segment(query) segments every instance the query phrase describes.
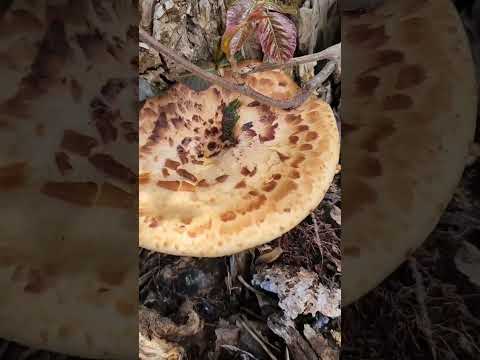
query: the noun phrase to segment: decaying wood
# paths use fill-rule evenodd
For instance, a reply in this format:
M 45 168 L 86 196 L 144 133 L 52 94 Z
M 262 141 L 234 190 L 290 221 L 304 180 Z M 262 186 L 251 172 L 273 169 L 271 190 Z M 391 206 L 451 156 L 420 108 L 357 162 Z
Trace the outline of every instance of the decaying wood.
M 322 335 L 316 332 L 309 324 L 305 324 L 303 333 L 306 338 L 317 355 L 319 359 L 324 360 L 333 360 L 338 359 L 339 355 L 337 350 L 336 350 L 331 346 L 326 338 Z
M 279 314 L 275 313 L 269 316 L 267 323 L 269 327 L 274 333 L 282 338 L 286 343 L 289 349 L 291 356 L 294 360 L 319 360 L 315 352 L 310 345 L 297 330 L 291 322 L 283 318 Z
M 157 0 L 140 0 L 140 26 L 146 30 L 151 33 L 153 26 L 153 14 L 155 6 L 157 2 Z
M 339 8 L 342 2 L 337 0 L 306 0 L 299 10 L 299 22 L 298 26 L 299 38 L 299 42 L 298 46 L 301 53 L 312 54 L 321 49 L 327 48 L 334 44 L 340 36 L 339 32 L 340 24 Z

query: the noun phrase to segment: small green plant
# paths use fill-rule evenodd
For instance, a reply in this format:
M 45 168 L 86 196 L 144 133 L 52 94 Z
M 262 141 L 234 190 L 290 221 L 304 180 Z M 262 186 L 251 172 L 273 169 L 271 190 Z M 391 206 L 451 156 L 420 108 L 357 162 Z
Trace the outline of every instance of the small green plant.
M 293 5 L 290 6 L 282 4 L 277 0 L 237 0 L 232 2 L 227 12 L 226 30 L 222 40 L 221 47 L 227 58 L 232 64 L 236 64 L 235 55 L 254 34 L 263 51 L 266 62 L 281 63 L 288 61 L 293 57 L 297 44 L 297 31 L 295 23 L 286 15 L 296 15 L 298 11 L 297 7 Z
M 237 99 L 229 103 L 225 108 L 223 112 L 222 125 L 222 141 L 230 141 L 231 143 L 235 143 L 234 132 L 234 128 L 240 117 L 237 110 L 241 107 L 241 102 Z

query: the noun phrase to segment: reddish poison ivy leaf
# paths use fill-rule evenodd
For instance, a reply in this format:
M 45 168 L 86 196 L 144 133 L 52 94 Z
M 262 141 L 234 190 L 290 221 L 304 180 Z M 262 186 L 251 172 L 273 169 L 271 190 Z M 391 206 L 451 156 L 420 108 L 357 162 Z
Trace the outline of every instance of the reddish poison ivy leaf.
M 235 53 L 239 51 L 248 39 L 252 34 L 254 30 L 253 25 L 247 21 L 227 31 L 224 35 L 222 41 L 222 48 L 225 53 L 228 57 L 232 57 Z
M 295 51 L 297 44 L 297 32 L 295 24 L 286 16 L 277 12 L 269 11 L 265 11 L 266 17 L 259 21 L 257 25 L 257 37 L 262 47 L 262 49 L 267 61 L 272 62 L 281 63 L 291 59 Z
M 234 2 L 232 6 L 228 9 L 227 13 L 226 26 L 226 33 L 231 29 L 238 27 L 242 23 L 249 18 L 249 16 L 254 9 L 258 2 L 254 0 L 239 0 Z
M 222 49 L 229 59 L 238 52 L 253 33 L 258 20 L 262 18 L 264 11 L 263 4 L 261 4 L 256 0 L 238 0 L 227 10 L 227 19 L 226 30 L 222 40 Z
M 227 12 L 226 31 L 222 39 L 222 49 L 229 59 L 232 59 L 235 54 L 241 49 L 255 31 L 257 34 L 257 39 L 261 45 L 267 61 L 278 62 L 282 62 L 288 60 L 293 57 L 296 46 L 297 31 L 294 23 L 286 16 L 281 13 L 292 13 L 295 11 L 290 8 L 277 4 L 275 0 L 237 0 L 230 7 Z
M 253 34 L 255 23 L 254 18 L 258 16 L 262 9 L 258 5 L 256 0 L 236 0 L 227 12 L 226 31 L 222 40 L 222 48 L 227 57 L 231 58 L 234 54 L 240 50 L 248 39 Z

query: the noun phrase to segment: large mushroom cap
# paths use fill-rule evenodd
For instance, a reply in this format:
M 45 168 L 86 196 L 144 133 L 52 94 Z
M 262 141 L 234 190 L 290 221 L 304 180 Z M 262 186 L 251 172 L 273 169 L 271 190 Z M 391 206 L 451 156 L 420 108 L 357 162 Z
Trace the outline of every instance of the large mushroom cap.
M 473 64 L 463 27 L 451 2 L 447 0 L 386 0 L 383 5 L 371 12 L 346 16 L 343 28 L 343 49 L 344 53 L 343 94 L 346 99 L 342 115 L 344 142 L 344 176 L 342 186 L 345 199 L 343 215 L 343 263 L 342 294 L 343 304 L 347 305 L 375 287 L 404 261 L 410 252 L 422 243 L 433 229 L 452 195 L 462 173 L 469 146 L 473 139 L 476 110 L 476 90 Z
M 140 247 L 175 255 L 215 257 L 235 253 L 272 240 L 291 229 L 307 216 L 321 201 L 333 178 L 339 158 L 339 135 L 334 115 L 328 104 L 312 97 L 298 109 L 287 111 L 262 105 L 250 98 L 226 91 L 216 86 L 197 93 L 184 85 L 177 84 L 164 96 L 148 100 L 140 112 L 140 180 L 139 201 L 140 223 Z M 281 100 L 294 96 L 298 88 L 293 80 L 281 71 L 271 71 L 247 76 L 247 83 L 261 93 Z M 228 122 L 222 127 L 225 112 L 237 99 L 240 103 L 238 110 L 239 118 L 229 137 Z
M 22 36 L 35 38 L 33 59 L 21 59 L 32 66 L 11 66 L 5 79 L 10 91 L 0 96 L 0 300 L 0 337 L 29 346 L 83 357 L 131 359 L 137 357 L 137 293 L 138 289 L 136 172 L 138 164 L 136 134 L 138 107 L 131 106 L 136 94 L 136 70 L 133 66 L 131 74 L 125 73 L 125 68 L 137 55 L 137 41 L 128 30 L 130 25 L 137 29 L 135 10 L 130 1 L 114 1 L 94 9 L 98 2 L 55 1 L 37 2 L 32 10 L 30 1 L 16 1 L 4 18 L 16 20 L 17 26 L 35 24 L 34 28 L 22 28 Z M 7 54 L 12 43 L 8 41 L 0 43 L 0 54 Z M 13 32 L 12 36 L 16 41 L 18 34 Z M 9 40 L 8 34 L 1 34 Z

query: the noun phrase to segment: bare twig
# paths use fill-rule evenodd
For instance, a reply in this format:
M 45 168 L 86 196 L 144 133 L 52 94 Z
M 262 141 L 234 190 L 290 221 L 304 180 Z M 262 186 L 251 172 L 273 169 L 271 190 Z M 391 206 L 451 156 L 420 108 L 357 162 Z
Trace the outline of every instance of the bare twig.
M 242 311 L 249 315 L 257 320 L 262 321 L 262 323 L 265 319 L 261 316 L 257 314 L 253 311 L 246 307 L 241 306 L 240 309 Z
M 247 331 L 253 338 L 262 348 L 268 355 L 272 360 L 278 360 L 277 358 L 270 350 L 266 345 L 258 336 L 247 324 L 244 320 L 239 320 L 240 323 Z
M 314 212 L 312 212 L 311 215 L 312 220 L 313 220 L 315 235 L 315 242 L 316 242 L 320 252 L 321 256 L 321 265 L 323 266 L 324 261 L 323 250 L 322 242 L 321 242 L 319 233 L 319 229 L 316 217 Z
M 302 88 L 294 97 L 287 100 L 279 100 L 271 98 L 262 94 L 245 84 L 240 85 L 231 82 L 215 74 L 206 71 L 179 55 L 174 51 L 165 46 L 156 40 L 144 30 L 140 28 L 140 40 L 146 43 L 160 53 L 172 59 L 180 66 L 208 82 L 222 87 L 230 91 L 242 94 L 269 106 L 284 109 L 290 109 L 295 108 L 303 104 L 311 95 L 315 88 L 314 86 L 324 81 L 336 69 L 336 63 L 333 61 L 333 69 L 325 72 L 321 72 L 313 79 L 305 84 Z M 325 78 L 326 73 L 330 74 Z
M 268 341 L 263 334 L 254 327 L 252 325 L 245 315 L 243 315 L 242 313 L 241 318 L 246 324 L 250 326 L 251 329 L 259 338 L 261 340 L 272 349 L 278 352 L 281 352 L 281 349 Z
M 243 285 L 252 292 L 256 294 L 264 295 L 260 291 L 254 288 L 249 284 L 246 281 L 241 275 L 238 275 L 237 278 L 242 284 Z
M 318 88 L 322 85 L 322 83 L 326 81 L 331 74 L 334 73 L 337 68 L 337 64 L 333 61 L 329 61 L 324 67 L 316 76 L 306 83 L 305 82 L 304 88 L 308 88 L 312 91 Z
M 257 360 L 257 359 L 255 356 L 248 352 L 232 345 L 221 345 L 221 347 L 226 349 L 232 352 L 236 352 L 241 354 L 244 355 L 250 359 Z
M 297 65 L 316 62 L 323 60 L 327 60 L 334 61 L 337 65 L 340 70 L 341 66 L 341 43 L 339 43 L 319 52 L 299 57 L 294 58 L 282 64 L 278 64 L 264 63 L 250 69 L 245 73 L 248 74 L 255 73 L 272 70 L 288 68 Z
M 245 68 L 241 68 L 240 72 L 245 75 L 274 70 L 279 69 L 284 69 L 292 67 L 298 65 L 317 62 L 323 60 L 327 60 L 336 62 L 336 71 L 340 73 L 341 67 L 341 42 L 322 51 L 316 53 L 294 58 L 284 63 L 279 64 L 269 63 L 263 63 L 258 65 L 246 66 Z M 212 67 L 204 70 L 209 71 L 216 69 L 213 65 Z M 221 68 L 229 66 L 225 64 L 220 66 Z M 180 78 L 188 76 L 183 74 L 179 76 Z

